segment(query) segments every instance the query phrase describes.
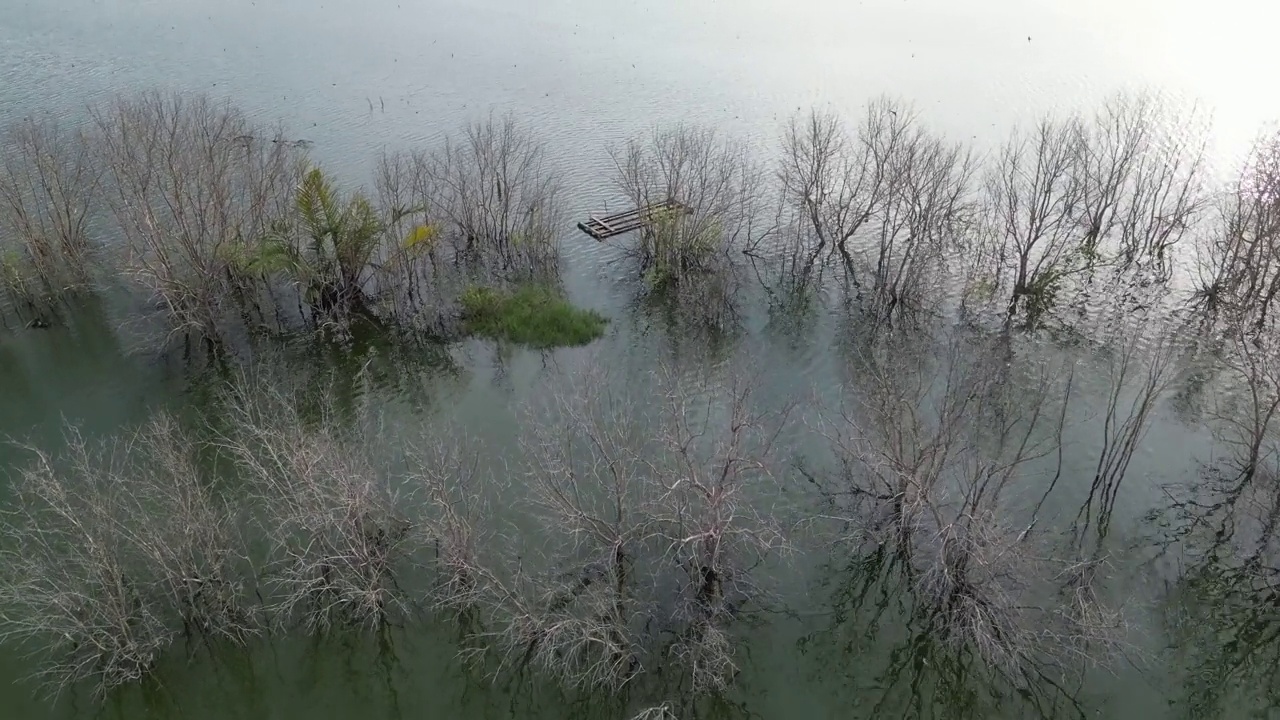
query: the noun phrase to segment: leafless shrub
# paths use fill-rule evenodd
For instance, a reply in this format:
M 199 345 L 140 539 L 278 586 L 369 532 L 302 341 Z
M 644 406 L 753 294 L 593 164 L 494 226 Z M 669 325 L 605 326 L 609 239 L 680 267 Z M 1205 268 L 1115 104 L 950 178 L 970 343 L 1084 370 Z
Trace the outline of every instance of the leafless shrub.
M 1056 613 L 1033 599 L 1039 594 L 1052 595 L 1067 562 L 1047 558 L 1029 542 L 1037 508 L 1018 518 L 1016 498 L 1035 492 L 1043 482 L 1050 493 L 1061 471 L 1061 436 L 1071 384 L 1052 366 L 1031 367 L 1026 377 L 1014 371 L 1025 366 L 1011 361 L 1008 339 L 969 339 L 954 333 L 932 350 L 919 351 L 887 338 L 870 348 L 854 402 L 829 420 L 826 431 L 844 471 L 829 491 L 848 517 L 850 540 L 858 552 L 888 551 L 898 558 L 908 585 L 931 617 L 937 633 L 957 652 L 973 651 L 1009 678 L 1025 678 L 1062 661 L 1064 654 L 1086 654 L 1090 661 L 1105 661 L 1124 638 L 1119 625 L 1088 625 L 1088 618 L 1112 617 L 1104 612 Z M 1054 640 L 1066 637 L 1080 641 L 1069 648 Z
M 409 454 L 410 468 L 406 479 L 409 486 L 425 493 L 426 509 L 421 519 L 423 539 L 434 547 L 433 567 L 435 579 L 427 600 L 431 606 L 467 613 L 480 607 L 486 573 L 480 547 L 493 532 L 491 514 L 478 478 L 479 458 L 464 451 L 460 444 L 447 441 L 430 443 L 426 448 L 414 447 Z
M 419 184 L 418 192 L 430 192 L 415 204 L 429 211 L 433 224 L 453 246 L 455 260 L 478 261 L 492 271 L 515 278 L 544 275 L 558 267 L 559 235 L 563 221 L 559 182 L 548 168 L 542 143 L 511 116 L 492 118 L 466 126 L 461 139 L 448 139 L 443 148 L 422 158 L 425 183 Z
M 191 637 L 241 642 L 257 630 L 256 618 L 247 597 L 246 551 L 232 512 L 204 484 L 205 478 L 194 465 L 194 446 L 168 416 L 160 416 L 141 432 L 125 441 L 94 449 L 72 431 L 65 462 L 34 449 L 35 462 L 20 474 L 14 507 L 3 520 L 4 558 L 7 570 L 0 594 L 5 623 L 4 638 L 31 641 L 48 661 L 41 674 L 52 687 L 60 690 L 87 679 L 100 691 L 143 677 L 182 630 Z
M 113 478 L 92 476 L 71 481 L 55 468 L 52 457 L 41 454 L 20 480 L 16 515 L 6 519 L 5 532 L 8 576 L 3 590 L 7 638 L 31 640 L 51 658 L 41 671 L 44 681 L 58 691 L 88 679 L 101 690 L 143 677 L 177 633 L 165 622 L 164 611 L 146 591 L 147 579 L 137 557 L 130 557 L 115 528 L 122 489 L 116 486 Z
M 648 139 L 635 138 L 611 153 L 616 169 L 615 184 L 630 202 L 640 208 L 675 202 L 680 206 L 656 211 L 647 227 L 642 229 L 638 253 L 642 269 L 655 287 L 669 284 L 675 288 L 702 275 L 719 273 L 728 269 L 734 252 L 755 248 L 773 228 L 762 215 L 763 171 L 751 158 L 745 145 L 719 137 L 713 130 L 682 126 L 654 131 Z
M 0 229 L 8 247 L 0 244 L 0 273 L 9 290 L 24 300 L 32 300 L 46 293 L 56 296 L 67 290 L 82 289 L 90 283 L 91 250 L 88 227 L 99 189 L 100 167 L 94 156 L 92 141 L 83 132 L 67 130 L 50 118 L 25 120 L 10 126 L 2 140 L 4 151 L 0 158 Z
M 633 720 L 677 720 L 677 717 L 668 704 L 663 704 L 644 709 L 631 718 Z
M 722 395 L 714 389 L 697 390 L 672 380 L 659 381 L 667 405 L 653 417 L 631 398 L 611 393 L 597 379 L 572 395 L 557 398 L 552 422 L 538 421 L 543 430 L 525 438 L 525 449 L 532 462 L 526 482 L 548 538 L 543 545 L 516 539 L 521 555 L 513 570 L 489 572 L 491 610 L 500 620 L 499 639 L 505 665 L 530 662 L 569 684 L 618 689 L 644 670 L 645 662 L 667 642 L 700 693 L 726 688 L 736 673 L 730 625 L 745 603 L 762 600 L 750 571 L 783 544 L 781 529 L 758 506 L 769 498 L 767 458 L 775 435 L 765 431 L 765 416 L 750 410 L 745 385 Z
M 208 638 L 222 638 L 241 644 L 261 629 L 255 599 L 250 598 L 254 588 L 254 568 L 248 556 L 246 539 L 242 536 L 244 515 L 238 508 L 222 497 L 220 490 L 208 485 L 208 473 L 199 468 L 197 454 L 200 445 L 185 434 L 173 417 L 163 413 L 152 420 L 133 442 L 137 456 L 131 476 L 124 479 L 135 503 L 125 539 L 159 577 L 156 589 L 163 592 L 166 605 L 178 609 L 186 635 Z
M 344 434 L 326 417 L 313 427 L 276 389 L 236 390 L 226 407 L 235 429 L 219 441 L 222 450 L 233 459 L 260 512 L 258 521 L 270 545 L 271 565 L 263 570 L 271 608 L 281 625 L 300 624 L 308 631 L 325 631 L 335 625 L 374 626 L 400 618 L 411 609 L 411 595 L 396 582 L 421 541 L 413 521 L 407 516 L 398 491 L 359 438 Z
M 116 101 L 93 111 L 107 166 L 108 195 L 129 249 L 127 271 L 162 303 L 179 330 L 190 330 L 209 338 L 219 337 L 222 324 L 243 305 L 253 307 L 258 289 L 244 259 L 292 208 L 300 154 L 278 131 L 253 126 L 239 109 L 202 97 L 150 93 Z

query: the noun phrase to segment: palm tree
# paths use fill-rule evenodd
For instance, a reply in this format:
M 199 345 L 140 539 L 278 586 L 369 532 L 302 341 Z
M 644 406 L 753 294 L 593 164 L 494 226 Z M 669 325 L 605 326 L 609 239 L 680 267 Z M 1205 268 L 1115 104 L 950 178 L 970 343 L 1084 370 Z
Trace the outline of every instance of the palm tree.
M 302 288 L 306 300 L 318 314 L 341 317 L 368 312 L 368 286 L 375 266 L 374 259 L 385 235 L 386 225 L 368 199 L 359 192 L 345 200 L 319 168 L 313 168 L 303 177 L 295 203 L 296 221 L 282 223 L 261 244 L 253 255 L 252 264 L 257 271 L 267 274 L 282 273 L 292 277 Z

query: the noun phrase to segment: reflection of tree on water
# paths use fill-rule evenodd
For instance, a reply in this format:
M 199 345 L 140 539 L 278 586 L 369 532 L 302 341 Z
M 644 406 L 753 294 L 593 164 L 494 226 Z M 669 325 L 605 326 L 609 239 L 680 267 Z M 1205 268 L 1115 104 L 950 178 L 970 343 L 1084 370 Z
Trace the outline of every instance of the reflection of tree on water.
M 868 707 L 855 717 L 880 718 L 899 717 L 949 719 L 1086 717 L 1086 708 L 1077 700 L 1078 684 L 1073 682 L 1074 670 L 1047 656 L 1028 656 L 1017 666 L 994 665 L 972 644 L 957 644 L 955 623 L 946 610 L 915 595 L 913 570 L 894 548 L 882 546 L 849 561 L 843 568 L 831 570 L 832 623 L 801 639 L 800 651 L 837 676 L 863 678 L 847 688 L 859 705 Z M 832 664 L 833 653 L 841 660 Z
M 897 642 L 878 681 L 885 705 L 905 713 L 966 713 L 975 717 L 991 715 L 1006 697 L 1018 697 L 1026 709 L 1047 717 L 1064 710 L 1083 712 L 1070 689 L 1089 665 L 1110 663 L 1125 640 L 1123 619 L 1100 601 L 1102 555 L 1057 549 L 1037 520 L 1063 472 L 1061 447 L 1073 382 L 1071 369 L 1022 357 L 1008 334 L 985 335 L 943 330 L 940 340 L 902 339 L 887 333 L 862 339 L 855 351 L 856 378 L 842 406 L 828 412 L 822 428 L 835 450 L 837 470 L 823 477 L 810 473 L 843 524 L 840 546 L 853 553 L 849 577 L 837 592 L 837 625 L 869 626 L 863 642 L 880 638 L 882 621 L 901 622 L 908 628 L 908 640 Z
M 1241 703 L 1280 702 L 1275 682 L 1280 675 L 1280 438 L 1276 421 L 1280 410 L 1280 357 L 1274 338 L 1242 334 L 1223 343 L 1215 402 L 1206 409 L 1206 417 L 1224 454 L 1207 465 L 1199 481 L 1190 487 L 1169 487 L 1172 505 L 1162 524 L 1168 532 L 1163 541 L 1166 551 L 1175 546 L 1182 551 L 1189 566 L 1171 600 L 1175 601 L 1172 631 L 1186 650 L 1184 658 L 1189 668 L 1188 712 L 1191 717 L 1210 716 L 1227 708 L 1238 709 Z M 1265 690 L 1262 699 L 1255 695 L 1260 687 Z

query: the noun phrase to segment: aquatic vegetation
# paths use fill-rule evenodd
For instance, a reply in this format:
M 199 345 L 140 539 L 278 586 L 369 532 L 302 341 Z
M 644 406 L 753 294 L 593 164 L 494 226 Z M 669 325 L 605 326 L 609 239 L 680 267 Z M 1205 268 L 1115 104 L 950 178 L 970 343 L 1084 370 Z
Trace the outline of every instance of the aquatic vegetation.
M 499 340 L 512 342 L 536 348 L 548 348 L 585 345 L 603 336 L 608 320 L 595 311 L 576 308 L 557 291 L 545 286 L 528 284 L 509 291 L 503 291 L 484 286 L 472 286 L 465 291 L 460 298 L 464 328 L 467 333 Z

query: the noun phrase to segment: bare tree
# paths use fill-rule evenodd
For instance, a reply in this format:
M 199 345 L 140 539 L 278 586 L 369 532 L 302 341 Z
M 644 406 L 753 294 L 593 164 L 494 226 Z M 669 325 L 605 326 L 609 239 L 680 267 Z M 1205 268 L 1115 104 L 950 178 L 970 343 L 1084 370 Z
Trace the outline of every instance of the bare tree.
M 218 445 L 235 463 L 257 507 L 260 528 L 270 545 L 271 564 L 264 571 L 264 582 L 277 623 L 287 627 L 296 622 L 309 631 L 324 631 L 338 624 L 372 627 L 400 618 L 412 608 L 412 594 L 397 583 L 422 540 L 391 479 L 380 470 L 361 438 L 342 433 L 328 417 L 312 427 L 277 389 L 250 386 L 233 392 L 226 408 L 235 429 L 218 440 Z
M 883 204 L 878 213 L 878 227 L 873 229 L 875 238 L 872 276 L 877 300 L 884 313 L 891 313 L 901 305 L 920 310 L 927 301 L 926 290 L 938 284 L 946 256 L 973 223 L 977 208 L 970 194 L 976 164 L 972 153 L 958 145 L 951 145 L 919 128 L 903 138 L 888 157 L 888 182 Z
M 252 574 L 235 513 L 205 485 L 206 477 L 195 465 L 195 444 L 180 431 L 173 419 L 162 414 L 138 433 L 95 449 L 71 430 L 65 459 L 31 449 L 36 461 L 21 473 L 16 501 L 3 520 L 5 575 L 0 591 L 6 639 L 27 639 L 50 658 L 41 675 L 56 691 L 89 680 L 98 692 L 143 677 L 181 632 L 189 637 L 243 642 L 259 628 L 250 598 Z
M 1280 134 L 1275 134 L 1256 143 L 1234 186 L 1221 201 L 1218 210 L 1218 230 L 1208 235 L 1201 249 L 1200 295 L 1211 309 L 1222 309 L 1244 322 L 1253 322 L 1258 329 L 1265 326 L 1276 298 L 1280 293 Z
M 162 413 L 151 420 L 130 442 L 130 473 L 119 481 L 133 499 L 124 510 L 123 538 L 158 575 L 156 588 L 165 606 L 177 610 L 187 637 L 219 638 L 242 644 L 262 629 L 254 591 L 256 574 L 243 531 L 246 517 L 239 507 L 228 501 L 199 463 L 201 444 L 184 432 L 174 417 Z
M 147 93 L 93 110 L 106 161 L 109 197 L 129 250 L 128 272 L 165 306 L 178 330 L 192 330 L 207 338 L 218 338 L 224 322 L 244 305 L 254 306 L 253 272 L 245 267 L 257 243 L 292 209 L 299 165 L 297 147 L 277 131 L 253 126 L 238 109 L 201 97 Z
M 490 590 L 505 625 L 501 639 L 509 656 L 526 658 L 568 684 L 621 688 L 641 669 L 639 637 L 643 624 L 641 608 L 653 569 L 653 551 L 645 549 L 655 533 L 650 506 L 656 500 L 644 448 L 652 443 L 636 431 L 643 418 L 630 415 L 635 409 L 623 398 L 608 394 L 597 377 L 593 384 L 555 401 L 549 422 L 539 418 L 521 443 L 532 464 L 526 477 L 536 512 L 552 535 L 542 560 L 527 573 L 522 567 L 536 562 L 524 552 L 513 579 Z
M 50 118 L 24 120 L 10 127 L 3 137 L 4 152 L 0 157 L 0 243 L 0 281 L 14 301 L 26 304 L 29 309 L 37 309 L 45 298 L 57 298 L 65 292 L 84 289 L 90 284 L 92 263 L 89 224 L 99 191 L 100 166 L 93 155 L 92 141 L 82 132 L 67 130 Z
M 920 310 L 928 299 L 924 289 L 937 285 L 947 258 L 971 226 L 977 208 L 970 191 L 977 161 L 969 151 L 926 130 L 912 106 L 885 97 L 869 102 L 859 127 L 849 132 L 838 117 L 813 111 L 804 119 L 793 117 L 784 135 L 779 175 L 784 207 L 792 224 L 803 228 L 786 260 L 810 275 L 821 260 L 840 259 L 848 277 L 857 286 L 859 277 L 870 278 L 872 307 L 878 317 L 909 309 Z
M 1203 181 L 1205 138 L 1195 111 L 1181 112 L 1166 98 L 1153 92 L 1119 93 L 1107 99 L 1091 121 L 1080 123 L 1080 153 L 1078 171 L 1081 193 L 1075 220 L 1082 237 L 1081 253 L 1093 263 L 1105 262 L 1104 252 L 1115 253 L 1117 265 L 1125 269 L 1140 260 L 1151 260 L 1156 278 L 1167 279 L 1173 269 L 1169 250 L 1190 230 L 1204 203 Z
M 713 130 L 684 126 L 655 130 L 648 139 L 633 139 L 624 146 L 610 151 L 616 168 L 615 185 L 638 208 L 669 205 L 670 209 L 658 209 L 642 233 L 637 253 L 653 285 L 669 284 L 678 287 L 682 282 L 726 270 L 735 252 L 754 248 L 773 228 L 768 218 L 762 215 L 763 171 L 751 158 L 745 145 L 719 137 Z
M 1208 538 L 1203 549 L 1192 542 L 1191 548 L 1210 560 L 1209 564 L 1235 568 L 1252 565 L 1254 570 L 1272 573 L 1278 551 L 1276 521 L 1280 516 L 1280 488 L 1275 479 L 1280 476 L 1280 442 L 1276 421 L 1280 413 L 1280 349 L 1268 334 L 1235 329 L 1220 351 L 1223 374 L 1215 378 L 1211 403 L 1205 413 L 1221 452 L 1205 465 L 1202 477 L 1194 484 L 1166 486 L 1179 532 L 1174 537 Z
M 1079 168 L 1084 149 L 1081 122 L 1077 119 L 1061 120 L 1043 119 L 1029 132 L 1017 131 L 999 152 L 987 179 L 987 196 L 993 225 L 1001 231 L 1004 247 L 1001 262 L 1012 264 L 1013 278 L 1009 310 L 1011 318 L 1023 305 L 1030 321 L 1034 321 L 1050 306 L 1063 278 L 1087 266 L 1076 261 L 1081 242 L 1077 220 L 1083 208 L 1085 189 Z
M 882 340 L 869 352 L 854 401 L 827 420 L 826 431 L 842 469 L 833 485 L 824 485 L 847 523 L 850 542 L 858 553 L 891 553 L 936 633 L 958 653 L 971 651 L 1009 678 L 1030 682 L 1073 657 L 1086 662 L 1104 661 L 1123 639 L 1119 616 L 1102 607 L 1093 593 L 1076 593 L 1074 584 L 1066 583 L 1073 562 L 1056 559 L 1029 543 L 1037 509 L 1020 516 L 1016 499 L 1044 486 L 1049 493 L 1061 472 L 1061 437 L 1071 385 L 1070 376 L 1049 365 L 1026 368 L 1001 347 L 1008 339 L 989 340 L 952 334 L 937 348 L 916 352 L 896 341 Z M 1053 592 L 1058 583 L 1072 596 L 1071 611 L 1050 610 L 1032 598 Z
M 545 429 L 526 438 L 526 451 L 532 462 L 526 483 L 548 539 L 542 545 L 518 534 L 512 544 L 520 549 L 520 560 L 488 573 L 489 591 L 504 666 L 531 663 L 568 684 L 617 688 L 629 683 L 665 646 L 687 672 L 695 692 L 717 692 L 727 687 L 736 673 L 732 624 L 745 603 L 763 600 L 750 572 L 783 544 L 782 532 L 759 504 L 769 502 L 767 457 L 777 433 L 761 436 L 763 416 L 752 411 L 743 387 L 723 394 L 712 388 L 697 391 L 678 383 L 658 380 L 668 403 L 654 415 L 628 396 L 609 393 L 598 379 L 570 396 L 558 398 L 550 420 L 536 423 Z
M 560 202 L 560 184 L 547 165 L 543 143 L 510 116 L 494 117 L 467 126 L 459 139 L 447 139 L 443 148 L 425 157 L 425 175 L 431 196 L 421 199 L 453 247 L 456 260 L 479 261 L 493 271 L 513 278 L 539 277 L 558 268 L 559 236 L 563 222 L 563 208 Z
M 1157 115 L 1159 131 L 1139 158 L 1119 220 L 1120 230 L 1121 260 L 1125 266 L 1144 258 L 1151 260 L 1157 278 L 1167 279 L 1173 271 L 1172 248 L 1196 226 L 1208 200 L 1204 185 L 1206 139 L 1195 114 L 1184 116 L 1165 112 Z
M 865 224 L 875 215 L 888 195 L 895 169 L 894 162 L 901 147 L 919 133 L 916 111 L 887 97 L 869 102 L 863 119 L 854 133 L 850 133 L 836 115 L 813 111 L 804 119 L 793 117 L 784 134 L 782 158 L 778 172 L 785 203 L 798 212 L 811 227 L 816 241 L 807 256 L 811 265 L 825 252 L 839 252 L 850 272 L 854 272 L 853 253 L 848 244 Z
M 769 557 L 788 548 L 781 520 L 762 504 L 781 487 L 772 462 L 776 443 L 792 409 L 790 405 L 778 411 L 764 412 L 753 402 L 751 387 L 755 379 L 737 376 L 722 395 L 713 388 L 689 387 L 687 379 L 671 378 L 666 394 L 665 427 L 659 434 L 676 464 L 662 476 L 662 495 L 656 508 L 670 557 L 686 572 L 681 581 L 681 618 L 689 627 L 673 649 L 690 670 L 694 689 L 701 692 L 726 690 L 737 671 L 727 627 L 744 603 L 759 602 L 767 593 L 750 570 L 758 567 Z
M 1152 135 L 1155 131 L 1156 98 L 1148 94 L 1130 95 L 1121 93 L 1108 98 L 1091 123 L 1081 123 L 1077 128 L 1080 133 L 1081 151 L 1079 174 L 1081 195 L 1075 220 L 1082 233 L 1082 243 L 1087 253 L 1096 255 L 1103 239 L 1109 236 L 1124 211 L 1122 207 L 1132 177 L 1152 141 Z

